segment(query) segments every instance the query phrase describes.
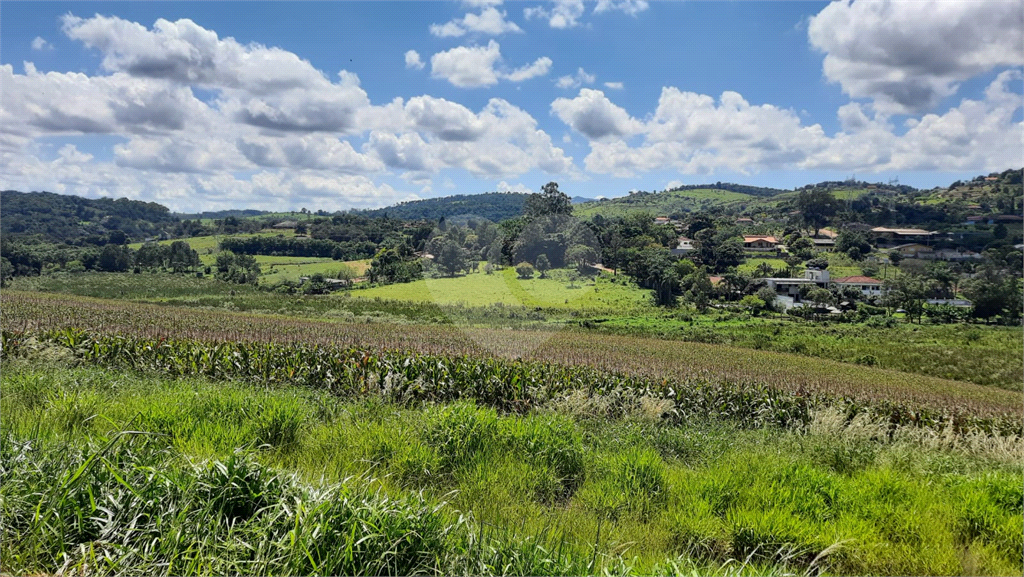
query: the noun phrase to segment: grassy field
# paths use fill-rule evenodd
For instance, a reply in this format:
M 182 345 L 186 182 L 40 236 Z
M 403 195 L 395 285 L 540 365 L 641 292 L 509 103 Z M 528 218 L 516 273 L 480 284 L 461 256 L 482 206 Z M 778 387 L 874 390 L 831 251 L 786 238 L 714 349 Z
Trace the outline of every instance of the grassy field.
M 11 573 L 154 574 L 240 573 L 251 574 L 725 574 L 1020 574 L 1022 538 L 1022 439 L 903 427 L 819 409 L 801 427 L 750 428 L 744 416 L 725 420 L 704 416 L 673 423 L 663 420 L 664 400 L 645 396 L 566 394 L 517 416 L 469 401 L 411 404 L 381 381 L 354 397 L 283 383 L 271 388 L 238 382 L 70 365 L 70 356 L 42 347 L 27 358 L 6 359 L 2 379 L 4 483 L 0 487 L 0 564 Z
M 310 276 L 317 273 L 323 274 L 329 278 L 334 277 L 342 265 L 350 266 L 355 270 L 357 275 L 362 276 L 369 267 L 371 260 L 338 261 L 328 258 L 265 256 L 260 255 L 255 257 L 261 268 L 261 283 L 274 283 L 284 281 L 297 281 L 304 276 Z
M 650 300 L 649 294 L 623 278 L 604 274 L 571 282 L 568 270 L 549 271 L 548 278 L 519 279 L 513 267 L 506 267 L 491 274 L 479 272 L 452 278 L 425 278 L 416 282 L 381 286 L 352 292 L 353 298 L 375 298 L 446 304 L 460 303 L 469 306 L 484 306 L 496 304 L 575 309 L 582 308 L 601 308 L 629 310 L 645 306 Z

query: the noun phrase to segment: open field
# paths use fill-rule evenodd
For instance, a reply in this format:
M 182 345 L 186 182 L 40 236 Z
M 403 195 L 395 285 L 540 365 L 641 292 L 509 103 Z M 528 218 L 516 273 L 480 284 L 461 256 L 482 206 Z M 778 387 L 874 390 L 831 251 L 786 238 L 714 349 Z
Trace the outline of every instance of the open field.
M 350 266 L 355 270 L 357 275 L 362 276 L 369 267 L 370 260 L 339 261 L 328 258 L 295 257 L 279 256 L 267 256 L 258 255 L 254 257 L 261 268 L 260 283 L 274 283 L 282 281 L 297 281 L 302 277 L 319 273 L 332 278 L 342 265 Z
M 101 332 L 143 336 L 227 340 L 290 342 L 336 346 L 355 346 L 378 350 L 404 350 L 443 355 L 465 355 L 546 362 L 566 366 L 583 366 L 685 386 L 689 383 L 727 383 L 755 387 L 768 387 L 804 394 L 823 395 L 869 402 L 882 401 L 905 407 L 955 414 L 1002 418 L 1020 414 L 1022 392 L 794 355 L 699 343 L 563 331 L 525 331 L 433 325 L 358 324 L 299 319 L 276 315 L 232 313 L 214 310 L 115 302 L 55 295 L 37 295 L 9 291 L 4 293 L 3 326 L 9 330 L 43 330 L 72 327 Z
M 378 298 L 417 302 L 434 302 L 440 304 L 463 304 L 469 306 L 485 306 L 498 303 L 534 307 L 577 309 L 582 308 L 602 308 L 629 310 L 643 307 L 650 299 L 646 291 L 639 289 L 625 277 L 613 278 L 606 274 L 570 282 L 568 270 L 552 270 L 547 278 L 519 279 L 513 267 L 506 267 L 489 275 L 479 272 L 452 278 L 426 278 L 415 282 L 381 286 L 352 292 L 353 298 Z
M 586 297 L 545 307 L 505 304 L 471 307 L 458 304 L 441 304 L 425 298 L 425 281 L 420 281 L 419 301 L 350 297 L 374 292 L 378 289 L 345 291 L 317 297 L 264 292 L 250 286 L 180 275 L 156 274 L 127 275 L 92 273 L 16 278 L 10 287 L 14 291 L 40 291 L 159 304 L 374 323 L 466 325 L 497 328 L 561 329 L 723 345 L 815 357 L 1021 391 L 1024 351 L 1018 328 L 977 325 L 912 325 L 901 322 L 879 325 L 797 321 L 786 317 L 751 317 L 747 314 L 712 309 L 703 314 L 690 310 L 660 310 L 641 299 L 633 304 L 632 296 L 645 294 L 632 287 L 618 302 L 609 296 L 627 288 L 622 284 L 604 285 L 608 277 L 599 277 L 597 286 L 561 290 L 574 295 L 595 289 L 610 307 Z M 482 274 L 454 279 L 457 283 L 478 282 Z

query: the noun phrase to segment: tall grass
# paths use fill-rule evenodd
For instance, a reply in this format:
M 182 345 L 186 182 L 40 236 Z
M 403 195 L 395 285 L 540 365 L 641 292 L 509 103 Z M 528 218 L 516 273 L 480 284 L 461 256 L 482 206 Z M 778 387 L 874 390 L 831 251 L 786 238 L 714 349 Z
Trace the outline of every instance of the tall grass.
M 5 572 L 331 574 L 465 573 L 542 574 L 645 573 L 750 574 L 818 572 L 853 574 L 1020 574 L 1024 533 L 1020 438 L 906 427 L 863 416 L 851 419 L 837 410 L 813 410 L 806 425 L 752 430 L 727 421 L 696 418 L 673 424 L 639 408 L 614 416 L 553 402 L 520 415 L 466 402 L 399 405 L 380 397 L 340 398 L 318 389 L 181 378 L 6 359 L 1 377 L 0 512 L 4 518 L 0 562 Z

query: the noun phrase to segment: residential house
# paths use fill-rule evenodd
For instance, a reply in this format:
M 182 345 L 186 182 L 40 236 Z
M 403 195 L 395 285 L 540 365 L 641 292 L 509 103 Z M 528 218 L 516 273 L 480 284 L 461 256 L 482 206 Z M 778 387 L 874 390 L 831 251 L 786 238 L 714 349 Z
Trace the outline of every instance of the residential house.
M 931 247 L 918 243 L 909 243 L 893 247 L 893 250 L 898 251 L 901 256 L 911 258 L 934 258 L 934 251 Z
M 851 287 L 856 289 L 866 296 L 882 296 L 882 281 L 866 276 L 849 276 L 836 279 L 833 284 L 840 287 Z
M 661 216 L 662 217 L 658 217 L 654 218 L 654 224 L 658 225 L 669 224 L 671 223 L 671 219 L 669 217 Z
M 825 270 L 809 269 L 804 272 L 804 278 L 784 278 L 780 277 L 766 278 L 764 280 L 767 286 L 773 289 L 777 294 L 798 300 L 800 287 L 804 285 L 812 285 L 827 289 L 829 282 L 829 272 Z
M 814 243 L 814 250 L 819 252 L 824 251 L 830 251 L 834 250 L 836 241 L 831 238 L 814 238 L 810 240 Z
M 897 228 L 875 227 L 870 230 L 871 235 L 877 239 L 880 244 L 888 244 L 890 248 L 895 245 L 911 242 L 927 242 L 939 234 L 934 231 L 927 231 L 922 229 L 908 228 Z
M 755 224 L 753 220 L 749 218 L 743 217 L 744 218 L 740 218 L 736 219 L 735 224 L 740 225 L 750 225 Z
M 780 243 L 774 236 L 762 235 L 754 235 L 752 236 L 744 236 L 743 239 L 744 248 L 748 250 L 757 251 L 771 251 L 776 249 Z
M 677 246 L 673 249 L 670 250 L 673 255 L 685 255 L 695 250 L 692 240 L 684 236 L 680 236 L 678 239 Z

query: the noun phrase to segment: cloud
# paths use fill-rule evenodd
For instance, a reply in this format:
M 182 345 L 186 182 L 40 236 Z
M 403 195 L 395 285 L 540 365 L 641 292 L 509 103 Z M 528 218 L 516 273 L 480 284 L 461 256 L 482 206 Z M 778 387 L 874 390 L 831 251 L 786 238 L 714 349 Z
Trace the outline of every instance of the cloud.
M 932 114 L 908 120 L 906 133 L 898 136 L 885 116 L 866 109 L 860 103 L 848 103 L 836 111 L 843 131 L 829 137 L 818 124 L 804 125 L 796 112 L 767 104 L 753 105 L 736 92 L 724 92 L 718 99 L 665 86 L 655 112 L 642 121 L 633 118 L 597 91 L 583 89 L 577 99 L 557 99 L 551 110 L 569 126 L 590 138 L 590 152 L 583 163 L 589 172 L 627 177 L 650 171 L 674 169 L 686 174 L 708 174 L 722 170 L 745 174 L 768 170 L 836 170 L 864 172 L 957 170 L 992 171 L 1016 165 L 1024 152 L 1020 138 L 1024 123 L 1012 120 L 1023 104 L 1010 85 L 1021 80 L 1020 71 L 1004 71 L 987 87 L 984 100 L 965 99 L 942 115 Z M 642 142 L 633 146 L 626 142 L 632 136 L 642 136 Z
M 87 20 L 69 14 L 63 17 L 63 30 L 67 36 L 101 52 L 103 68 L 113 73 L 221 91 L 222 109 L 231 111 L 239 121 L 264 129 L 284 131 L 358 131 L 355 121 L 359 109 L 369 106 L 369 100 L 354 74 L 340 70 L 337 82 L 332 82 L 321 72 L 293 53 L 255 44 L 243 46 L 232 38 L 219 38 L 215 31 L 205 29 L 187 18 L 173 22 L 159 18 L 151 30 L 139 24 L 114 17 L 96 16 Z
M 582 16 L 585 10 L 583 0 L 554 0 L 553 6 L 550 10 L 542 6 L 530 7 L 524 9 L 524 17 L 528 19 L 538 18 L 547 20 L 550 27 L 558 29 L 574 28 L 580 24 L 579 20 Z
M 52 50 L 53 46 L 48 41 L 38 35 L 31 43 L 31 48 L 36 51 L 48 50 Z
M 592 74 L 588 74 L 581 66 L 575 75 L 568 75 L 558 78 L 555 85 L 560 88 L 567 89 L 577 88 L 585 84 L 591 84 L 595 82 L 596 76 Z
M 540 57 L 534 63 L 516 69 L 507 74 L 501 75 L 505 78 L 513 82 L 519 82 L 536 77 L 545 75 L 550 71 L 553 61 L 547 57 Z
M 296 55 L 277 48 L 238 43 L 188 21 L 159 21 L 150 28 L 118 18 L 66 16 L 64 34 L 101 54 L 100 73 L 40 72 L 29 62 L 20 74 L 10 65 L 0 65 L 0 123 L 0 179 L 9 187 L 30 190 L 44 189 L 90 196 L 124 196 L 160 202 L 181 210 L 246 206 L 280 209 L 305 204 L 329 209 L 390 204 L 411 194 L 374 180 L 396 175 L 422 192 L 444 170 L 455 169 L 491 179 L 512 179 L 535 170 L 562 176 L 579 175 L 571 157 L 553 143 L 530 114 L 502 99 L 492 99 L 478 111 L 428 94 L 373 106 L 355 74 L 342 70 L 333 79 Z M 518 81 L 548 73 L 553 63 L 546 56 L 515 69 L 504 66 L 497 43 L 476 49 L 483 54 L 485 72 L 499 81 Z M 54 137 L 106 135 L 103 161 L 63 141 L 55 160 L 42 160 L 39 155 Z M 425 65 L 413 50 L 407 60 Z M 432 59 L 433 68 L 444 65 Z
M 536 120 L 526 112 L 502 99 L 493 98 L 478 114 L 456 103 L 425 96 L 412 99 L 401 109 L 407 121 L 405 129 L 397 132 L 374 131 L 365 147 L 366 152 L 375 155 L 390 168 L 409 171 L 437 172 L 444 169 L 459 168 L 481 177 L 513 178 L 536 168 L 551 174 L 577 174 L 572 159 L 552 143 L 551 138 L 537 127 Z
M 443 25 L 433 24 L 429 27 L 431 34 L 440 37 L 460 37 L 468 33 L 477 33 L 495 36 L 507 33 L 521 33 L 522 29 L 513 22 L 505 20 L 507 13 L 499 11 L 492 7 L 486 7 L 478 14 L 468 13 L 461 19 L 454 19 Z
M 823 68 L 826 78 L 840 84 L 844 92 L 854 98 L 871 98 L 878 112 L 907 114 L 933 109 L 942 98 L 955 94 L 961 82 L 997 68 L 1024 65 L 1024 13 L 1017 2 L 976 0 L 961 2 L 938 0 L 912 2 L 847 0 L 831 3 L 810 19 L 808 26 L 808 39 L 813 47 L 825 53 Z
M 461 46 L 442 52 L 434 54 L 431 58 L 431 73 L 433 77 L 447 80 L 453 85 L 466 88 L 495 85 L 498 81 L 498 76 L 494 66 L 501 60 L 500 47 L 498 43 L 492 40 L 486 46 L 475 46 L 471 47 Z
M 623 90 L 624 86 L 623 82 L 605 82 L 604 85 L 606 88 L 614 90 Z
M 533 193 L 533 190 L 522 183 L 511 185 L 503 179 L 496 186 L 495 190 L 498 192 L 510 192 Z
M 600 13 L 610 11 L 620 11 L 631 16 L 635 16 L 639 13 L 649 8 L 648 2 L 644 0 L 598 0 L 597 4 L 594 9 L 594 13 Z
M 457 87 L 470 88 L 490 86 L 496 84 L 502 79 L 518 82 L 549 73 L 552 63 L 549 57 L 540 57 L 533 63 L 508 72 L 501 71 L 496 68 L 502 61 L 499 44 L 491 39 L 487 46 L 459 46 L 446 51 L 434 54 L 431 58 L 431 74 L 434 78 L 445 79 Z
M 602 91 L 584 88 L 580 90 L 579 95 L 573 99 L 559 98 L 552 103 L 551 110 L 564 122 L 576 131 L 594 140 L 610 137 L 627 137 L 639 131 L 640 123 L 629 116 L 627 112 L 607 99 Z
M 405 53 L 405 65 L 407 69 L 415 69 L 420 70 L 425 67 L 425 63 L 422 61 L 418 52 L 414 50 L 410 50 Z

